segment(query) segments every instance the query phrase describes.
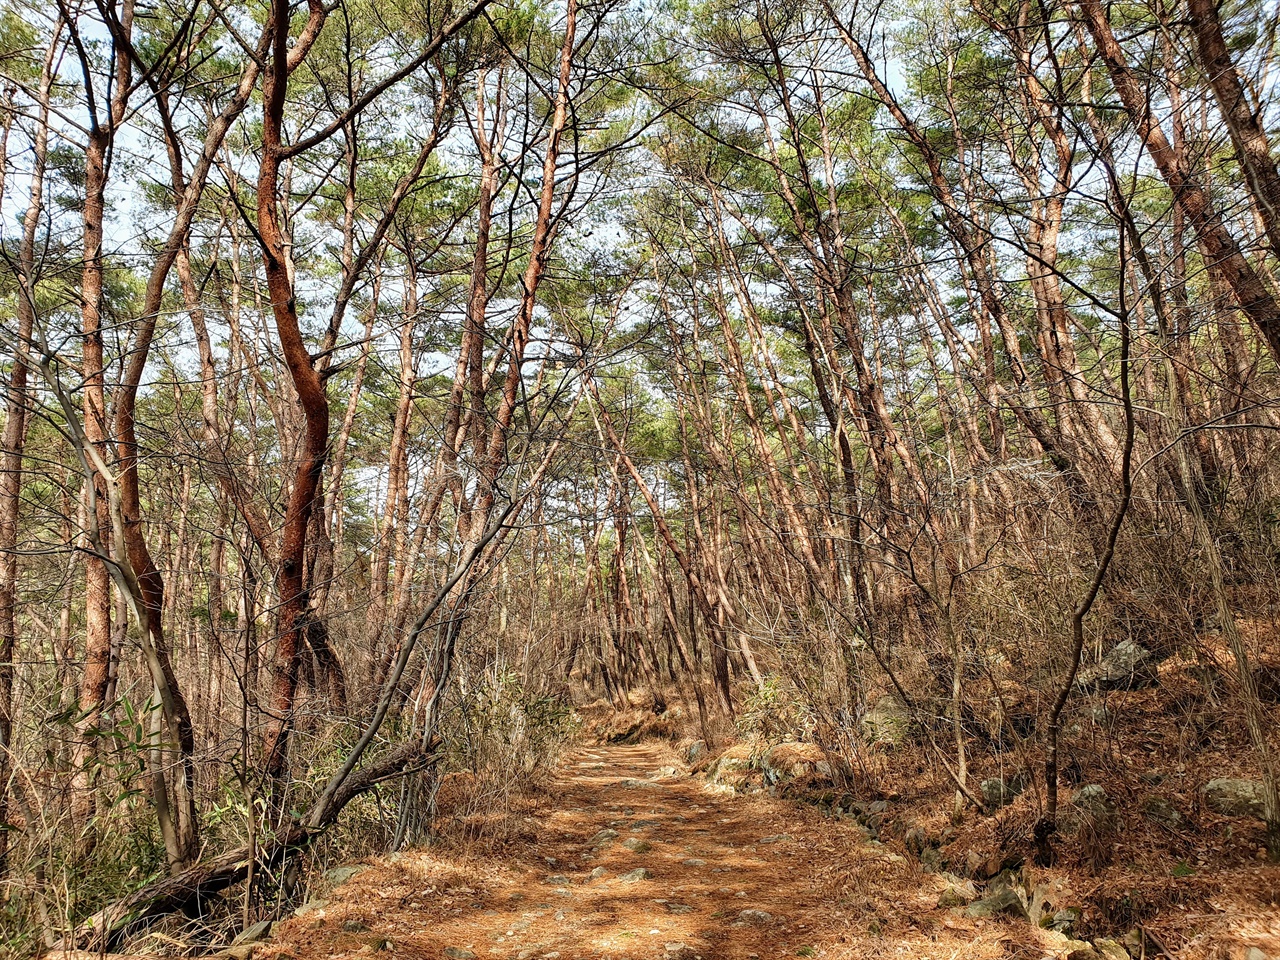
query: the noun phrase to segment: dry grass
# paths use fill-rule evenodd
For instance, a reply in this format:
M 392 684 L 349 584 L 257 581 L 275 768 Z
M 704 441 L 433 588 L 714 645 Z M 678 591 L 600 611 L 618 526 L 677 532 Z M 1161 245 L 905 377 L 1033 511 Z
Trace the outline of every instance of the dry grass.
M 561 958 L 662 958 L 667 943 L 683 943 L 706 960 L 810 956 L 843 960 L 898 956 L 936 960 L 1010 957 L 1010 948 L 1044 951 L 1037 932 L 1023 924 L 965 919 L 935 905 L 943 883 L 891 849 L 866 844 L 857 824 L 824 816 L 815 808 L 763 796 L 729 797 L 707 792 L 697 779 L 653 777 L 674 755 L 671 745 L 651 743 L 583 750 L 569 760 L 561 776 L 527 798 L 533 806 L 510 815 L 526 817 L 532 834 L 480 859 L 449 844 L 378 861 L 336 893 L 325 909 L 285 923 L 272 953 L 283 958 L 353 957 L 372 944 L 391 944 L 397 957 L 438 958 L 447 945 L 470 949 L 480 957 L 517 957 L 537 943 L 533 957 L 557 951 Z M 651 870 L 654 878 L 628 885 L 617 876 L 639 865 Z M 773 919 L 763 924 L 744 923 L 738 916 L 743 909 L 765 910 Z M 621 836 L 598 847 L 592 837 L 609 827 Z M 630 838 L 649 842 L 650 849 L 632 852 L 621 842 Z M 590 877 L 599 866 L 607 876 Z

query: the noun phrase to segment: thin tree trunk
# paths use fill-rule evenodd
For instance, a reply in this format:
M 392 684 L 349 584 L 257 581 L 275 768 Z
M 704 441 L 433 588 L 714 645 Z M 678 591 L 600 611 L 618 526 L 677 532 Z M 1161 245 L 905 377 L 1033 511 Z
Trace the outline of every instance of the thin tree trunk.
M 1247 184 L 1259 211 L 1273 255 L 1280 258 L 1280 175 L 1257 110 L 1250 103 L 1223 34 L 1217 0 L 1188 0 L 1188 21 L 1195 35 L 1200 60 L 1221 110 Z
M 1280 305 L 1230 233 L 1197 172 L 1189 167 L 1185 152 L 1175 151 L 1152 115 L 1151 105 L 1112 31 L 1110 22 L 1100 0 L 1079 0 L 1079 7 L 1098 52 L 1107 68 L 1116 91 L 1162 177 L 1192 224 L 1207 261 L 1220 273 L 1232 291 L 1240 308 L 1258 330 L 1276 358 L 1280 361 Z
M 21 509 L 23 457 L 28 425 L 29 369 L 22 353 L 15 353 L 5 392 L 5 421 L 0 444 L 0 879 L 8 875 L 10 770 L 12 745 L 14 662 L 17 649 L 18 525 Z M 36 98 L 38 111 L 32 148 L 29 202 L 23 220 L 23 232 L 17 255 L 17 339 L 21 344 L 31 342 L 35 326 L 36 236 L 44 204 L 44 186 L 49 130 L 49 98 L 53 80 L 53 61 L 61 39 L 62 22 L 56 24 L 45 56 Z M 7 166 L 7 145 L 12 111 L 6 110 L 0 153 L 0 170 Z M 4 199 L 3 183 L 0 179 L 0 205 Z
M 271 7 L 272 53 L 263 88 L 264 116 L 261 159 L 256 194 L 262 257 L 279 346 L 304 417 L 304 430 L 293 474 L 277 559 L 276 587 L 279 603 L 269 705 L 271 713 L 264 740 L 264 771 L 273 785 L 276 817 L 283 817 L 283 781 L 288 769 L 288 751 L 308 606 L 304 585 L 307 536 L 329 440 L 329 411 L 326 391 L 303 337 L 299 323 L 281 211 L 277 195 L 284 149 L 282 134 L 286 92 L 290 74 L 302 63 L 324 24 L 328 10 L 319 0 L 308 0 L 308 20 L 297 39 L 290 40 L 288 0 L 273 0 Z

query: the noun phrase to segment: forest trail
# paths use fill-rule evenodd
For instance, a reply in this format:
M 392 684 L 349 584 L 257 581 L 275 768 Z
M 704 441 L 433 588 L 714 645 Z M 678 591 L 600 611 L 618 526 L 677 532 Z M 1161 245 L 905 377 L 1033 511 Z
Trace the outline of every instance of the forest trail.
M 1029 925 L 968 919 L 936 905 L 945 883 L 889 849 L 867 841 L 860 827 L 793 802 L 769 798 L 724 796 L 671 766 L 670 748 L 653 744 L 584 746 L 565 757 L 554 780 L 533 798 L 519 839 L 488 855 L 464 855 L 427 848 L 380 859 L 277 928 L 274 942 L 257 956 L 310 959 L 367 956 L 523 960 L 591 960 L 641 958 L 656 960 L 749 960 L 786 957 L 854 958 L 903 956 L 931 960 L 1046 955 Z

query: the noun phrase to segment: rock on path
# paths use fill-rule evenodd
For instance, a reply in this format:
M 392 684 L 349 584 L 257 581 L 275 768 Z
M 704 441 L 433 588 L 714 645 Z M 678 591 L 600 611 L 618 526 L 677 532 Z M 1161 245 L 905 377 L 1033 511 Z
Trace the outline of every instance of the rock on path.
M 993 959 L 1006 956 L 1011 939 L 1049 955 L 1030 926 L 966 918 L 937 904 L 946 884 L 880 847 L 869 846 L 856 823 L 824 818 L 812 808 L 765 797 L 738 797 L 709 791 L 701 780 L 671 776 L 671 749 L 649 743 L 589 747 L 567 756 L 549 789 L 526 801 L 526 840 L 502 846 L 498 856 L 452 854 L 439 848 L 411 851 L 364 869 L 332 893 L 324 908 L 276 926 L 276 942 L 258 954 L 257 960 L 330 960 L 358 960 L 382 953 L 389 960 L 661 960 L 754 960 L 794 956 L 850 960 L 874 957 Z

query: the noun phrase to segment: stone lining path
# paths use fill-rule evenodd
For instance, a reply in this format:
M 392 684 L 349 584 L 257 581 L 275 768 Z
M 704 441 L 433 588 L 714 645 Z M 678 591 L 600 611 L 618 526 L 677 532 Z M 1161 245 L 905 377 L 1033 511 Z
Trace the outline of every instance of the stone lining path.
M 868 842 L 857 824 L 825 818 L 811 808 L 765 797 L 734 797 L 708 791 L 702 782 L 675 771 L 661 745 L 589 746 L 570 755 L 526 823 L 527 838 L 495 857 L 460 857 L 428 849 L 377 861 L 276 929 L 275 939 L 258 955 L 299 958 L 383 956 L 489 960 L 623 960 L 762 960 L 783 957 L 907 957 L 947 960 L 1046 955 L 1026 924 L 966 919 L 936 904 L 944 883 L 890 850 Z

